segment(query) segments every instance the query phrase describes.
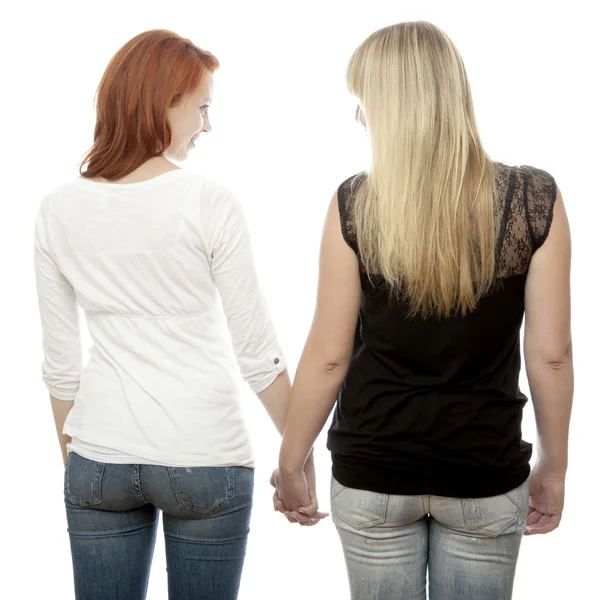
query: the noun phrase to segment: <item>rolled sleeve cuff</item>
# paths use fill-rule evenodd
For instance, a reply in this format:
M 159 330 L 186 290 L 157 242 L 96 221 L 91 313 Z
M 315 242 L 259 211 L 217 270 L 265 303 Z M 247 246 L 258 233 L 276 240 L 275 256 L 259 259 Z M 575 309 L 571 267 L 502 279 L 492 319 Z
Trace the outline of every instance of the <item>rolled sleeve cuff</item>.
M 256 374 L 245 379 L 255 394 L 258 394 L 268 388 L 281 373 L 287 369 L 287 361 L 283 353 L 279 352 L 269 357 L 269 362 L 264 364 L 264 369 L 261 370 L 260 374 Z
M 43 374 L 43 380 L 46 387 L 49 392 L 55 399 L 65 401 L 74 401 L 78 393 L 80 385 L 80 378 L 67 379 L 51 377 L 47 372 Z
M 45 384 L 51 396 L 57 400 L 64 401 L 74 401 L 77 395 L 77 391 L 67 390 L 63 388 L 56 387 Z

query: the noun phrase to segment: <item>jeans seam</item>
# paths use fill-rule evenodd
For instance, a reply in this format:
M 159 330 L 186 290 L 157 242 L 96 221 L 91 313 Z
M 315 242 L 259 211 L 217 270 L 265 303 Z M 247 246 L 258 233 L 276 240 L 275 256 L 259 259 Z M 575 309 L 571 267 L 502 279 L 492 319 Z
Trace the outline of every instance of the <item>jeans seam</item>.
M 518 511 L 522 510 L 521 509 L 521 507 L 506 493 L 502 495 L 504 495 L 512 504 L 514 504 Z
M 461 506 L 463 514 L 463 518 L 465 526 L 465 528 L 470 528 L 468 524 L 466 515 L 464 499 L 461 499 Z
M 133 480 L 133 484 L 136 496 L 140 501 L 147 503 L 147 501 L 144 497 L 141 487 L 140 469 L 140 465 L 136 464 L 133 467 L 133 474 L 132 476 Z

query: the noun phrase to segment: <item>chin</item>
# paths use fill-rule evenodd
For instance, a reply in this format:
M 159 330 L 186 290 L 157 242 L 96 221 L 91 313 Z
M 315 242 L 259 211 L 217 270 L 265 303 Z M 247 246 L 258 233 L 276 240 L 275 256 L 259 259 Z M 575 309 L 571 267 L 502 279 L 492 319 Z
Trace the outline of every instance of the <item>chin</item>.
M 176 162 L 181 162 L 185 161 L 188 157 L 189 155 L 189 151 L 184 149 L 177 152 L 172 152 L 165 156 L 169 159 Z

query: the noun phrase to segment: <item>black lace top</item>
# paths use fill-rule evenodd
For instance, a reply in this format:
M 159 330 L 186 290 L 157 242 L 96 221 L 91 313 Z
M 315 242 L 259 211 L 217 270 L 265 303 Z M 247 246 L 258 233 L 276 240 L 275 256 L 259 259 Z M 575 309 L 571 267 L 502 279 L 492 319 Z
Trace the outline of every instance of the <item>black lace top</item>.
M 375 277 L 371 283 L 361 266 L 362 300 L 353 357 L 339 396 L 327 444 L 332 453 L 334 475 L 345 486 L 392 494 L 430 494 L 459 497 L 481 497 L 502 494 L 523 483 L 528 478 L 532 446 L 521 438 L 522 409 L 528 399 L 520 392 L 518 382 L 521 363 L 519 334 L 524 312 L 524 288 L 531 257 L 548 236 L 556 194 L 556 183 L 551 175 L 538 169 L 497 164 L 495 184 L 497 284 L 470 315 L 438 319 L 409 319 L 404 303 L 390 303 L 388 291 Z M 344 240 L 358 253 L 353 216 L 354 193 L 365 176 L 363 172 L 344 181 L 337 192 Z

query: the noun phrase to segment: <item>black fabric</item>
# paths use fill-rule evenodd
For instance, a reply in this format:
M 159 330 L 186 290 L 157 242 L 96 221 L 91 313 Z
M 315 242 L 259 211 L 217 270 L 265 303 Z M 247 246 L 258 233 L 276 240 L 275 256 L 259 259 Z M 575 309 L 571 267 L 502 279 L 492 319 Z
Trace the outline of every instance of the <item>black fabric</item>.
M 532 445 L 521 439 L 522 410 L 528 399 L 520 392 L 518 383 L 521 364 L 520 333 L 524 312 L 524 293 L 526 277 L 533 252 L 542 245 L 549 231 L 557 189 L 552 175 L 537 169 L 496 164 L 495 206 L 497 217 L 497 284 L 470 315 L 438 319 L 407 318 L 407 304 L 390 302 L 388 290 L 376 276 L 369 279 L 361 266 L 362 300 L 351 365 L 340 391 L 327 444 L 332 453 L 334 477 L 344 486 L 392 494 L 430 494 L 455 497 L 485 497 L 505 493 L 528 479 Z M 337 193 L 344 240 L 358 253 L 353 217 L 353 202 L 356 190 L 367 176 L 363 172 L 343 182 Z

